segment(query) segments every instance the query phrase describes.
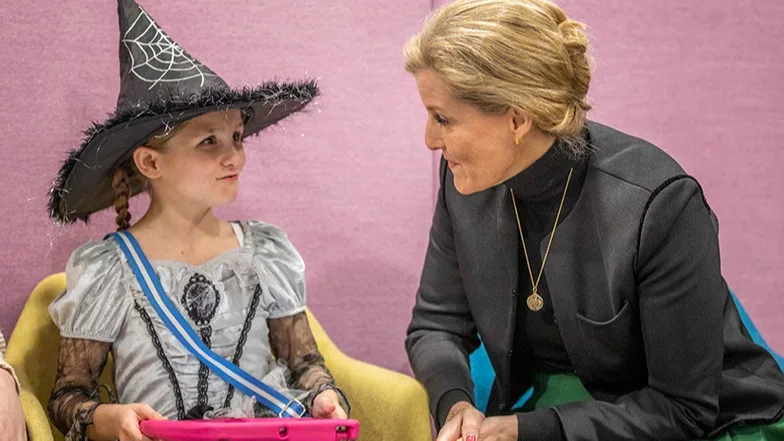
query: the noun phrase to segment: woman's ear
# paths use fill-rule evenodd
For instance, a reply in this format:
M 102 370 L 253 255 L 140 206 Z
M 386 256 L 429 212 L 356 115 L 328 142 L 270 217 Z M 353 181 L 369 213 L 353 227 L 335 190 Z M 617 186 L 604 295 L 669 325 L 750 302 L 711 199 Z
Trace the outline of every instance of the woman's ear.
M 140 174 L 148 179 L 157 179 L 160 175 L 160 168 L 159 164 L 160 152 L 145 146 L 139 146 L 133 153 L 133 160 L 136 167 Z
M 521 145 L 526 137 L 534 128 L 533 119 L 525 112 L 516 108 L 511 108 L 508 110 L 509 124 L 509 128 L 513 135 L 514 139 L 516 145 Z

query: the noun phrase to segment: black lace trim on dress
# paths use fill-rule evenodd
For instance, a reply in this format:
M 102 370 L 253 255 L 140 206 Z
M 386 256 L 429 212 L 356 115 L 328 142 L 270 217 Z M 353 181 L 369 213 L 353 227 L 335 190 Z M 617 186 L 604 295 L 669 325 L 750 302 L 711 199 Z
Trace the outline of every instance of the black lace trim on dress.
M 163 349 L 158 335 L 148 314 L 138 302 L 134 302 L 135 309 L 139 312 L 142 319 L 145 323 L 157 353 L 158 358 L 162 363 L 165 371 L 166 371 L 173 388 L 177 410 L 177 416 L 179 420 L 185 419 L 185 410 L 181 390 L 177 379 L 173 369 Z
M 240 360 L 242 356 L 244 346 L 247 340 L 247 337 L 254 319 L 261 295 L 263 291 L 260 285 L 256 285 L 253 296 L 250 303 L 248 311 L 232 361 L 233 364 L 239 367 Z M 229 386 L 224 404 L 224 407 L 229 408 L 234 392 L 234 387 L 230 384 Z

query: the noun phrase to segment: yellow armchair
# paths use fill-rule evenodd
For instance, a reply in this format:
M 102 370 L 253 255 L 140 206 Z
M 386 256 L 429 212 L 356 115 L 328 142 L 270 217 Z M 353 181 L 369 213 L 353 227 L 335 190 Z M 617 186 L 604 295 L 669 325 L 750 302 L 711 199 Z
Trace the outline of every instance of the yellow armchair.
M 344 354 L 331 341 L 315 317 L 308 310 L 308 317 L 319 348 L 338 385 L 348 396 L 352 404 L 352 417 L 360 421 L 360 439 L 372 441 L 432 441 L 432 435 L 426 391 L 417 381 L 408 376 L 353 359 Z M 48 314 L 48 305 L 65 287 L 65 276 L 61 273 L 48 277 L 38 284 L 27 301 L 9 341 L 6 359 L 15 369 L 22 387 L 21 399 L 29 434 L 30 441 L 60 441 L 64 438 L 48 419 L 46 408 L 56 374 L 59 331 Z M 113 384 L 111 357 L 101 379 L 102 383 Z

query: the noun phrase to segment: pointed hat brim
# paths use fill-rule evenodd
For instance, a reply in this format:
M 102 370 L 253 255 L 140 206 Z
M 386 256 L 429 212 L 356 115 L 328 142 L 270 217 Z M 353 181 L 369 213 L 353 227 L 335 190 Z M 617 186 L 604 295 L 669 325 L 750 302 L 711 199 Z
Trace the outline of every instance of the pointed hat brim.
M 62 224 L 69 224 L 79 220 L 87 222 L 91 214 L 113 206 L 116 196 L 110 180 L 115 169 L 132 155 L 133 150 L 142 144 L 153 135 L 164 131 L 180 122 L 211 112 L 239 108 L 249 113 L 243 137 L 252 136 L 292 114 L 300 111 L 320 93 L 314 80 L 295 83 L 267 82 L 255 88 L 246 88 L 238 90 L 223 88 L 205 88 L 195 93 L 191 91 L 181 94 L 174 92 L 156 99 L 118 108 L 105 122 L 95 124 L 85 132 L 85 137 L 80 146 L 72 150 L 63 164 L 51 189 L 48 207 L 50 218 Z M 132 196 L 137 194 L 143 189 L 132 187 Z

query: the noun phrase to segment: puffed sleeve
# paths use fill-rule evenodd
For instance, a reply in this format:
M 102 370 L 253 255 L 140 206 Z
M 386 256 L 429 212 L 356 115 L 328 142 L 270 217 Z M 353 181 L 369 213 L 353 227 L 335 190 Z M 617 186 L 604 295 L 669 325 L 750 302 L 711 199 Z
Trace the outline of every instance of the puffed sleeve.
M 111 343 L 115 341 L 124 323 L 125 318 L 131 306 L 131 302 L 123 282 L 123 263 L 119 248 L 114 242 L 107 241 L 91 241 L 75 250 L 66 264 L 66 290 L 57 297 L 49 306 L 49 312 L 54 322 L 60 330 L 62 337 L 93 340 Z
M 305 278 L 304 272 L 305 266 L 303 259 L 290 241 L 286 233 L 278 227 L 258 221 L 249 221 L 248 226 L 250 244 L 253 248 L 253 266 L 260 280 L 262 287 L 266 287 L 266 293 L 269 303 L 267 310 L 271 319 L 289 316 L 305 311 L 306 301 Z

